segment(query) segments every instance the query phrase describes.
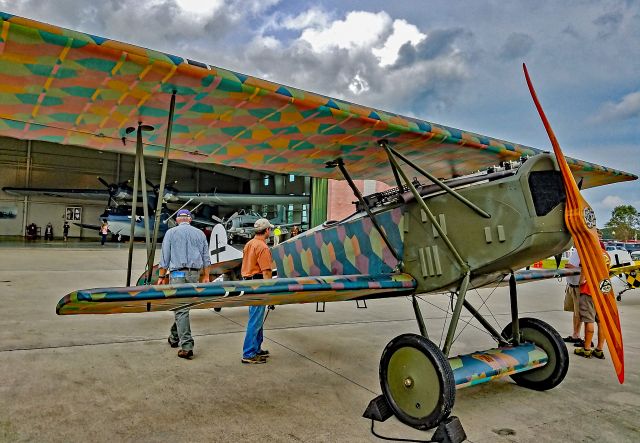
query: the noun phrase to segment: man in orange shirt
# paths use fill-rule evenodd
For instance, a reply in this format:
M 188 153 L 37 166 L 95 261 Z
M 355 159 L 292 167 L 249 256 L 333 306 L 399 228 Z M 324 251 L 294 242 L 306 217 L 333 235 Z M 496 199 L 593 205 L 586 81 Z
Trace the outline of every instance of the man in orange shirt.
M 241 270 L 243 280 L 262 279 L 270 279 L 272 276 L 272 258 L 271 251 L 265 242 L 269 237 L 271 230 L 274 226 L 266 219 L 262 218 L 253 223 L 256 230 L 254 238 L 245 245 L 243 253 L 243 260 Z M 269 353 L 267 350 L 262 350 L 261 347 L 263 340 L 263 327 L 265 311 L 265 306 L 249 306 L 249 319 L 243 347 L 242 363 L 249 364 L 257 364 L 266 363 Z

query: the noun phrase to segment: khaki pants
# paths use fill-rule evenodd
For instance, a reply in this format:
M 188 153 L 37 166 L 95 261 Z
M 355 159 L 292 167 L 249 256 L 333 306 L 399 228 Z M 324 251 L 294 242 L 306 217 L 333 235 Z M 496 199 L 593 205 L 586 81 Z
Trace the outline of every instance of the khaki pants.
M 173 343 L 178 343 L 181 349 L 186 351 L 193 350 L 194 342 L 190 328 L 189 309 L 182 309 L 174 312 L 175 320 L 171 328 L 169 340 Z M 189 283 L 198 283 L 200 274 L 200 271 L 181 271 L 185 276 L 174 276 L 175 271 L 170 273 L 170 284 Z

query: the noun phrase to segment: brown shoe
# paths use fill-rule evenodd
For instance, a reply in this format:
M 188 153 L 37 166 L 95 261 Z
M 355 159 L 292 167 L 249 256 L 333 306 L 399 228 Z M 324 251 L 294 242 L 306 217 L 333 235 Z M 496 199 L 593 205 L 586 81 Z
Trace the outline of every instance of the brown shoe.
M 255 356 L 248 358 L 242 358 L 241 361 L 244 364 L 262 364 L 266 363 L 266 358 L 259 355 L 255 355 Z
M 194 355 L 193 350 L 187 350 L 189 351 L 183 350 L 182 349 L 178 351 L 178 357 L 186 359 L 192 359 Z

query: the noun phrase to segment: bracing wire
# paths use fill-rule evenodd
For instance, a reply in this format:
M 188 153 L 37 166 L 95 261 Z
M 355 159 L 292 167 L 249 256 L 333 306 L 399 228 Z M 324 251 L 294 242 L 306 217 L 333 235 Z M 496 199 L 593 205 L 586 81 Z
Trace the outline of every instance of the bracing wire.
M 485 299 L 482 298 L 477 290 L 478 289 L 474 289 L 480 298 L 483 302 L 477 309 L 478 313 L 483 306 L 485 306 L 490 297 L 494 294 L 497 288 L 497 285 Z M 452 343 L 455 343 L 456 341 L 463 332 L 465 330 L 466 326 L 470 324 L 470 321 L 465 324 L 458 334 L 453 339 Z M 488 309 L 497 325 L 500 327 L 500 326 L 497 320 L 487 305 L 487 309 Z M 493 338 L 493 336 L 489 333 L 488 332 L 483 330 L 485 332 Z
M 449 309 L 449 305 L 447 305 L 447 309 L 445 315 L 445 317 L 441 333 L 439 344 L 440 349 L 442 345 L 443 335 L 444 337 L 444 331 L 446 327 L 448 317 Z M 452 301 L 453 297 L 453 293 L 449 293 L 450 301 Z M 453 311 L 453 307 L 451 310 Z
M 432 303 L 425 300 L 419 296 L 416 296 L 416 298 L 444 312 L 446 312 L 445 310 L 438 306 Z M 472 327 L 492 337 L 490 333 L 483 329 L 475 325 L 471 324 Z M 460 320 L 466 324 L 469 325 L 471 320 L 468 321 L 462 318 Z

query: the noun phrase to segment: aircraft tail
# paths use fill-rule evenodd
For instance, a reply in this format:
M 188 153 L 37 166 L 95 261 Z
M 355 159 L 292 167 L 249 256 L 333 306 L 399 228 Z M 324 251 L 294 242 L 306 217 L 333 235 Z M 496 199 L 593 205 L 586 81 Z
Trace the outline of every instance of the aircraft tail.
M 243 255 L 241 251 L 228 244 L 228 235 L 225 227 L 221 224 L 216 224 L 213 228 L 210 238 L 209 248 L 211 259 L 211 263 L 214 264 L 227 261 L 241 259 Z

